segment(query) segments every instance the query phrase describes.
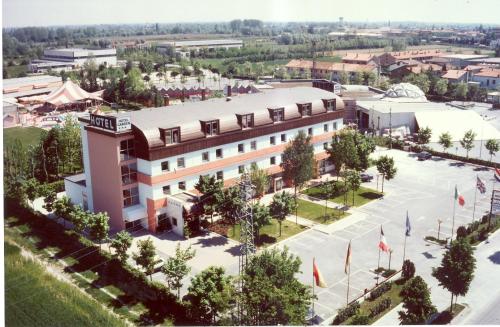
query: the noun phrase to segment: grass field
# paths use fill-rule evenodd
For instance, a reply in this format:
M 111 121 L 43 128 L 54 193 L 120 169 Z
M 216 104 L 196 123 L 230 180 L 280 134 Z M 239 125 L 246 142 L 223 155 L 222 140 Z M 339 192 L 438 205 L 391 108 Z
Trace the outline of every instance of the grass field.
M 372 189 L 361 186 L 358 190 L 354 192 L 354 204 L 353 201 L 352 191 L 347 192 L 347 205 L 357 207 L 365 204 L 375 199 L 381 198 L 383 194 Z M 316 186 L 305 190 L 302 193 L 312 197 L 321 199 L 325 199 L 327 196 L 324 189 L 320 186 Z M 329 196 L 327 200 L 340 204 L 344 203 L 344 192 L 338 193 Z M 335 182 L 329 182 L 330 184 L 343 183 L 334 181 Z
M 22 257 L 20 253 L 20 248 L 8 242 L 4 242 L 5 250 L 5 285 L 6 289 L 5 324 L 9 326 L 127 326 L 124 322 L 102 308 L 100 304 L 86 296 L 78 289 L 59 280 L 45 272 L 45 268 L 33 261 Z
M 3 129 L 4 137 L 4 147 L 13 144 L 16 139 L 19 139 L 23 145 L 23 146 L 27 147 L 34 144 L 38 143 L 40 136 L 43 131 L 43 129 L 35 127 L 15 127 L 11 128 Z
M 294 235 L 307 229 L 307 227 L 285 220 L 282 223 L 282 233 L 279 237 L 279 224 L 276 219 L 272 219 L 271 224 L 264 226 L 260 229 L 260 233 L 259 238 L 255 240 L 255 244 L 260 247 L 265 247 L 288 238 Z M 234 234 L 231 226 L 227 232 L 227 236 L 233 240 L 240 241 L 240 225 L 236 225 L 234 229 Z
M 305 200 L 297 199 L 297 206 L 298 204 L 297 213 L 298 216 L 318 223 L 324 224 L 328 224 L 332 223 L 337 220 L 344 218 L 347 214 L 341 210 L 330 208 L 326 208 L 326 218 L 325 215 L 325 206 L 321 205 Z
M 17 65 L 13 66 L 4 66 L 8 74 L 8 77 L 11 78 L 15 78 L 19 77 L 19 75 L 24 73 L 28 73 L 28 66 L 26 65 Z

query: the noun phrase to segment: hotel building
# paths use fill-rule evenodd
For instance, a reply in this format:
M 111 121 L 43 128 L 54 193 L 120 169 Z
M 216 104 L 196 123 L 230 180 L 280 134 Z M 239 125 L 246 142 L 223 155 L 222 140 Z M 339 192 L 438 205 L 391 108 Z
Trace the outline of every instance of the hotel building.
M 69 177 L 65 181 L 66 191 L 72 202 L 82 204 L 86 209 L 96 212 L 106 211 L 110 217 L 110 225 L 114 231 L 141 225 L 153 232 L 166 221 L 176 234 L 183 235 L 184 219 L 197 199 L 197 194 L 194 188 L 201 175 L 214 175 L 228 186 L 236 184 L 241 174 L 254 163 L 267 171 L 270 177 L 270 192 L 280 190 L 288 181 L 282 181 L 281 156 L 288 143 L 301 131 L 311 136 L 319 174 L 333 169 L 324 148 L 338 129 L 343 127 L 344 101 L 332 92 L 310 87 L 299 87 L 287 89 L 280 89 L 228 99 L 215 99 L 174 106 L 146 109 L 110 116 L 92 116 L 80 118 L 83 152 L 84 174 Z

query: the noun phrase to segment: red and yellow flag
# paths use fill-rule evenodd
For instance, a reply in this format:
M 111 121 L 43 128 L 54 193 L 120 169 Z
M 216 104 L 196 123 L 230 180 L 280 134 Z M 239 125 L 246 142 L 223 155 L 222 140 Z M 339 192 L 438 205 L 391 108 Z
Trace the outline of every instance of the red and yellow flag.
M 328 287 L 325 281 L 324 280 L 322 275 L 317 266 L 316 265 L 314 257 L 313 260 L 313 276 L 315 280 L 316 286 L 323 288 L 327 288 Z

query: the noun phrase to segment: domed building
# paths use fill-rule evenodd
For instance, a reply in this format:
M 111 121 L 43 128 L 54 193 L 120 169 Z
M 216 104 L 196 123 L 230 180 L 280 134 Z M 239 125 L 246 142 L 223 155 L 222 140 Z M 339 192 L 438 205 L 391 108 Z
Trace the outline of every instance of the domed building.
M 390 87 L 383 95 L 382 99 L 386 101 L 405 102 L 428 102 L 424 92 L 420 88 L 415 85 L 408 83 L 398 83 L 400 84 L 395 84 Z

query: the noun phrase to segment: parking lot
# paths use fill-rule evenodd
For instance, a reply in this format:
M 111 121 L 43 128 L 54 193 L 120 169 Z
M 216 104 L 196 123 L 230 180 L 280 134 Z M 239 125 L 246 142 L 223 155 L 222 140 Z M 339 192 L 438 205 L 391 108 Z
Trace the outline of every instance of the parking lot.
M 313 256 L 328 285 L 327 289 L 315 288 L 318 299 L 315 304 L 315 313 L 323 319 L 329 318 L 340 308 L 346 305 L 347 277 L 343 270 L 348 243 L 352 241 L 351 273 L 349 301 L 363 294 L 364 289 L 373 287 L 377 281 L 377 275 L 372 271 L 378 267 L 378 245 L 381 225 L 388 243 L 393 251 L 391 259 L 391 268 L 398 269 L 402 266 L 405 229 L 406 211 L 408 210 L 412 228 L 411 236 L 407 238 L 406 257 L 415 263 L 418 272 L 433 288 L 433 298 L 437 299 L 440 292 L 444 292 L 431 275 L 431 267 L 439 265 L 443 251 L 443 247 L 423 241 L 425 236 L 438 236 L 438 218 L 443 221 L 440 227 L 440 238 L 451 237 L 451 231 L 454 201 L 454 189 L 456 183 L 460 192 L 465 198 L 465 207 L 456 206 L 455 221 L 455 228 L 472 221 L 476 175 L 480 177 L 486 185 L 488 193 L 481 195 L 478 191 L 475 214 L 476 220 L 489 210 L 489 200 L 494 180 L 492 172 L 483 168 L 457 162 L 435 158 L 425 161 L 418 161 L 413 154 L 396 150 L 384 150 L 375 152 L 374 157 L 385 154 L 394 157 L 398 171 L 396 179 L 385 182 L 384 188 L 385 196 L 358 209 L 348 218 L 352 223 L 344 223 L 341 229 L 332 228 L 331 232 L 314 229 L 309 230 L 279 244 L 280 247 L 287 247 L 302 260 L 300 280 L 305 284 L 312 285 L 312 262 Z M 367 171 L 375 176 L 372 182 L 363 184 L 377 189 L 377 173 L 373 166 Z M 389 255 L 381 252 L 380 263 L 382 267 L 389 268 Z M 378 179 L 378 187 L 381 188 L 381 178 Z

